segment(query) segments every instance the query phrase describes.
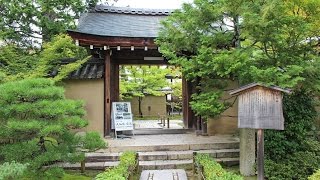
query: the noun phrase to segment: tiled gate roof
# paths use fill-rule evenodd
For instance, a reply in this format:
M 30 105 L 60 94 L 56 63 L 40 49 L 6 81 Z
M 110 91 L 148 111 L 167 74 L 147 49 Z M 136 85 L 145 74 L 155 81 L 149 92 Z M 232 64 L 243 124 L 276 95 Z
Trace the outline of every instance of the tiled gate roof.
M 136 37 L 155 38 L 158 36 L 158 32 L 161 26 L 160 21 L 162 20 L 172 12 L 172 10 L 164 9 L 143 9 L 123 7 L 115 7 L 99 5 L 94 8 L 96 9 L 84 14 L 80 17 L 79 24 L 76 30 L 69 30 L 71 31 L 95 35 L 113 37 Z

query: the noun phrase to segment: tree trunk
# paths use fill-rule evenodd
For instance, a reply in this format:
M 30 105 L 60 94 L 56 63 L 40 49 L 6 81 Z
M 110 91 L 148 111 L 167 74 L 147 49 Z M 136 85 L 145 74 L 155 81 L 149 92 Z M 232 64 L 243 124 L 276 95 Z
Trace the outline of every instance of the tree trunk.
M 139 117 L 141 117 L 142 119 L 143 115 L 141 107 L 142 101 L 142 97 L 138 97 L 138 105 L 139 113 Z

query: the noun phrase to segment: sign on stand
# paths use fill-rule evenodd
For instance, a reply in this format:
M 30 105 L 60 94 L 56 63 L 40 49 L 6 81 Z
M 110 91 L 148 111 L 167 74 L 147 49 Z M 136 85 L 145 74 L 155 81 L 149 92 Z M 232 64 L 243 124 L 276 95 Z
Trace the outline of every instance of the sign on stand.
M 229 93 L 232 95 L 237 95 L 239 100 L 238 103 L 238 128 L 257 129 L 257 156 L 258 176 L 258 180 L 264 180 L 264 134 L 263 130 L 266 129 L 284 130 L 284 121 L 282 105 L 282 101 L 283 93 L 291 93 L 291 91 L 287 89 L 283 89 L 279 87 L 275 86 L 267 86 L 257 83 L 252 83 L 239 88 L 234 90 Z M 249 160 L 253 157 L 246 157 L 245 153 L 246 154 L 255 154 L 254 150 L 248 148 L 254 140 L 254 136 L 250 136 L 249 131 L 246 131 L 248 134 L 241 137 L 247 137 L 246 139 L 240 137 L 240 170 L 241 174 L 248 175 L 253 175 L 252 168 L 255 163 Z M 253 139 L 248 139 L 248 137 L 253 137 Z M 248 165 L 248 162 L 253 163 Z M 243 134 L 246 132 L 242 130 Z
M 130 102 L 113 102 L 112 105 L 112 126 L 115 130 L 115 136 L 117 139 L 117 131 L 133 131 L 133 121 Z

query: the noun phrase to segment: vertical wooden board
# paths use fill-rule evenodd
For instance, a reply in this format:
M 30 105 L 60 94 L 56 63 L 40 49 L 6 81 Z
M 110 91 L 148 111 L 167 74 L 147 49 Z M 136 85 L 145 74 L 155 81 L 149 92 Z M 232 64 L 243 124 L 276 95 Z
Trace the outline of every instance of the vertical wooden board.
M 239 96 L 239 112 L 238 117 L 239 115 L 238 128 L 272 129 L 277 129 L 282 130 L 285 128 L 283 127 L 284 121 L 282 107 L 282 96 L 281 92 L 272 90 L 268 90 L 264 88 L 257 88 L 253 90 L 245 92 Z
M 182 86 L 183 108 L 183 116 L 184 124 L 185 128 L 192 128 L 196 127 L 196 119 L 189 103 L 191 101 L 192 89 L 192 84 L 189 82 L 183 77 L 182 78 Z
M 120 86 L 119 82 L 120 84 L 119 79 L 120 81 L 119 76 L 119 64 L 114 63 L 114 78 L 113 78 L 115 83 L 114 86 L 114 101 L 117 102 L 121 99 L 119 99 L 120 91 Z
M 183 117 L 184 127 L 187 128 L 188 128 L 188 116 L 187 118 L 188 112 L 187 114 L 188 108 L 188 101 L 187 97 L 188 99 L 187 90 L 187 82 L 185 78 L 183 76 L 182 78 L 182 100 L 183 102 L 182 107 Z
M 105 111 L 104 126 L 105 130 L 104 132 L 105 136 L 109 135 L 110 134 L 111 126 L 111 63 L 110 50 L 108 50 L 106 51 L 105 62 L 105 75 L 104 79 L 105 87 L 104 85 L 105 103 Z
M 264 180 L 264 134 L 263 129 L 258 129 L 257 134 L 257 162 L 258 176 L 258 180 Z

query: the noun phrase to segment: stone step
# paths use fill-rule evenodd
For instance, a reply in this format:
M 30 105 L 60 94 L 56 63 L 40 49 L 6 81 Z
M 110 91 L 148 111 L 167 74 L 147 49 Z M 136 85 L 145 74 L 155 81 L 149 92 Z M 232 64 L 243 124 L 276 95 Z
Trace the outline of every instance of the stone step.
M 145 170 L 153 170 L 174 169 L 183 169 L 188 170 L 192 169 L 193 163 L 193 161 L 191 160 L 155 160 L 153 161 L 139 161 L 139 165 L 140 169 Z
M 118 165 L 119 163 L 119 161 L 114 161 L 112 162 L 86 162 L 85 165 L 86 169 L 91 170 L 105 170 L 107 168 L 113 167 Z M 72 164 L 70 163 L 58 163 L 54 166 L 63 167 L 65 169 L 73 170 L 77 170 L 81 169 L 81 164 L 79 163 Z
M 163 160 L 143 161 L 139 161 L 139 167 L 143 170 L 153 170 L 158 169 L 156 170 L 169 169 L 180 169 L 191 170 L 193 165 L 193 160 L 191 159 L 185 159 L 183 160 Z M 91 170 L 105 170 L 106 168 L 110 168 L 118 165 L 120 161 L 115 161 L 111 162 L 86 162 L 85 165 L 86 169 Z M 217 158 L 216 161 L 224 165 L 229 166 L 238 165 L 239 163 L 239 158 Z M 55 166 L 62 167 L 65 169 L 75 170 L 79 170 L 81 166 L 80 163 L 70 164 L 72 163 L 57 163 L 59 164 L 55 164 Z
M 144 152 L 163 151 L 174 151 L 201 150 L 207 150 L 228 149 L 235 149 L 239 148 L 239 142 L 235 141 L 221 141 L 223 142 L 209 143 L 189 144 L 182 144 L 162 145 L 153 145 L 147 146 L 149 145 L 139 146 L 130 145 L 132 146 L 125 146 L 109 147 L 108 150 L 109 152 L 114 153 L 128 151 Z
M 192 159 L 193 153 L 195 151 L 189 150 L 187 151 L 165 151 L 143 152 L 138 152 L 139 154 L 139 160 L 141 161 L 162 160 L 179 160 Z M 121 153 L 87 153 L 86 156 L 86 162 L 99 162 L 114 161 L 118 161 Z M 210 154 L 211 157 L 216 158 L 234 158 L 239 157 L 239 149 L 221 149 L 217 150 L 200 150 L 195 152 Z

